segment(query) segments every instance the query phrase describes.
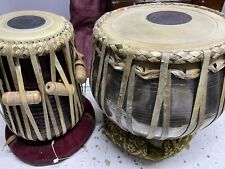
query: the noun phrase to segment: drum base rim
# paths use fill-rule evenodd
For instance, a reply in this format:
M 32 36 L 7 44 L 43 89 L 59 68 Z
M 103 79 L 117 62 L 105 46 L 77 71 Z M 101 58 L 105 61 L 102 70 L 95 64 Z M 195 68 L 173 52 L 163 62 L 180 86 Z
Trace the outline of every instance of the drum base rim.
M 29 141 L 18 137 L 8 145 L 11 150 L 16 157 L 22 161 L 28 164 L 36 166 L 43 166 L 55 164 L 69 158 L 83 146 L 89 138 L 93 132 L 95 127 L 95 114 L 94 110 L 90 102 L 86 97 L 84 107 L 84 113 L 80 120 L 76 126 L 70 130 L 64 135 L 54 139 L 54 140 L 43 142 L 39 142 Z M 5 131 L 5 139 L 7 140 L 15 134 L 6 126 Z M 54 146 L 54 151 L 52 150 Z
M 104 127 L 106 136 L 117 146 L 125 151 L 129 154 L 140 158 L 153 161 L 157 161 L 165 159 L 174 156 L 180 152 L 186 147 L 188 147 L 189 142 L 192 140 L 193 136 L 190 135 L 182 138 L 171 140 L 164 140 L 162 141 L 153 139 L 151 140 L 138 136 L 136 136 L 120 128 L 120 127 L 110 120 L 104 115 L 103 120 L 104 118 Z

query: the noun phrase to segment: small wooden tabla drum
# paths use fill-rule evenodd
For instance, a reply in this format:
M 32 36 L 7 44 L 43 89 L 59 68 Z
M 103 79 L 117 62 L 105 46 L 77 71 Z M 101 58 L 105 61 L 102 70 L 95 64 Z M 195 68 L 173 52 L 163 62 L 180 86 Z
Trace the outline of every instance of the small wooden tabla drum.
M 225 61 L 224 57 L 225 49 L 225 15 L 219 12 L 203 7 L 186 4 L 166 3 L 160 4 L 149 4 L 133 6 L 122 8 L 106 14 L 99 19 L 94 28 L 94 47 L 91 80 L 92 91 L 95 98 L 102 109 L 109 119 L 121 128 L 136 136 L 140 136 L 149 140 L 172 140 L 187 137 L 193 135 L 198 131 L 208 126 L 222 114 L 224 107 L 225 92 L 224 77 L 225 70 L 224 69 Z M 118 129 L 108 132 L 114 142 L 122 146 L 125 145 L 120 139 L 114 139 L 113 135 L 118 136 Z M 126 146 L 122 148 L 127 148 L 130 146 Z M 132 152 L 137 154 L 138 151 Z M 126 141 L 130 139 L 123 139 Z
M 82 59 L 82 55 L 76 51 L 74 44 L 74 36 L 72 24 L 64 18 L 60 16 L 51 13 L 39 11 L 21 11 L 0 16 L 0 87 L 1 95 L 0 99 L 3 109 L 3 116 L 9 129 L 17 136 L 30 141 L 43 141 L 52 140 L 67 133 L 71 129 L 79 122 L 82 117 L 84 110 L 84 103 L 85 99 L 82 97 L 80 84 L 86 81 L 86 75 L 84 65 Z M 87 130 L 87 135 L 91 134 Z

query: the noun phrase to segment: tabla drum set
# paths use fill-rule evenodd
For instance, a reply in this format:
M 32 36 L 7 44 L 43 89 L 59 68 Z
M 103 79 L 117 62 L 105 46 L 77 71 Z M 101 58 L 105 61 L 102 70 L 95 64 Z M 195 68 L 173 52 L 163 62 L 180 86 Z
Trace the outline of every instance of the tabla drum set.
M 225 60 L 225 15 L 217 11 L 208 8 L 195 5 L 176 3 L 154 3 L 129 6 L 105 14 L 96 22 L 93 32 L 93 55 L 90 82 L 93 95 L 104 114 L 104 125 L 107 136 L 117 145 L 131 154 L 150 160 L 160 160 L 174 155 L 183 149 L 197 132 L 213 123 L 222 113 L 224 109 L 225 93 L 224 72 Z M 46 165 L 58 162 L 69 157 L 83 145 L 93 131 L 95 124 L 94 111 L 89 101 L 82 94 L 80 85 L 86 81 L 86 74 L 82 54 L 77 51 L 74 42 L 74 31 L 71 23 L 62 17 L 51 13 L 39 11 L 20 11 L 0 16 L 0 100 L 3 110 L 2 115 L 7 125 L 5 132 L 6 138 L 6 143 L 17 157 L 23 161 L 35 165 Z

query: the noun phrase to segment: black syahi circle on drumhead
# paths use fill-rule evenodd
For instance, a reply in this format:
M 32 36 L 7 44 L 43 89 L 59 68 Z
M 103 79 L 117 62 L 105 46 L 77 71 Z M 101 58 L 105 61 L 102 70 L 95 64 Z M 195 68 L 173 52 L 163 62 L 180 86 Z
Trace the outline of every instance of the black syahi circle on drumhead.
M 191 21 L 192 19 L 193 18 L 189 15 L 183 12 L 173 11 L 157 11 L 159 12 L 154 12 L 149 14 L 146 18 L 148 21 L 156 24 L 163 25 L 176 25 L 185 24 Z
M 22 15 L 24 16 L 20 16 L 10 19 L 7 23 L 8 26 L 16 29 L 31 29 L 39 27 L 45 24 L 46 22 L 47 21 L 43 18 L 39 16 L 29 15 Z

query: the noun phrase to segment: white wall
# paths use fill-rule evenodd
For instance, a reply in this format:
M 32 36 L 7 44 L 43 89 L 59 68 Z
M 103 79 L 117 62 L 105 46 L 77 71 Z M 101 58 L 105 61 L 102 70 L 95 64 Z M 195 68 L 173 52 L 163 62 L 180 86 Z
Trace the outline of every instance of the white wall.
M 0 0 L 0 15 L 6 13 L 13 11 L 22 10 L 41 10 L 53 12 L 66 17 L 67 18 L 69 18 L 69 0 Z
M 225 13 L 225 4 L 224 4 L 222 12 Z

